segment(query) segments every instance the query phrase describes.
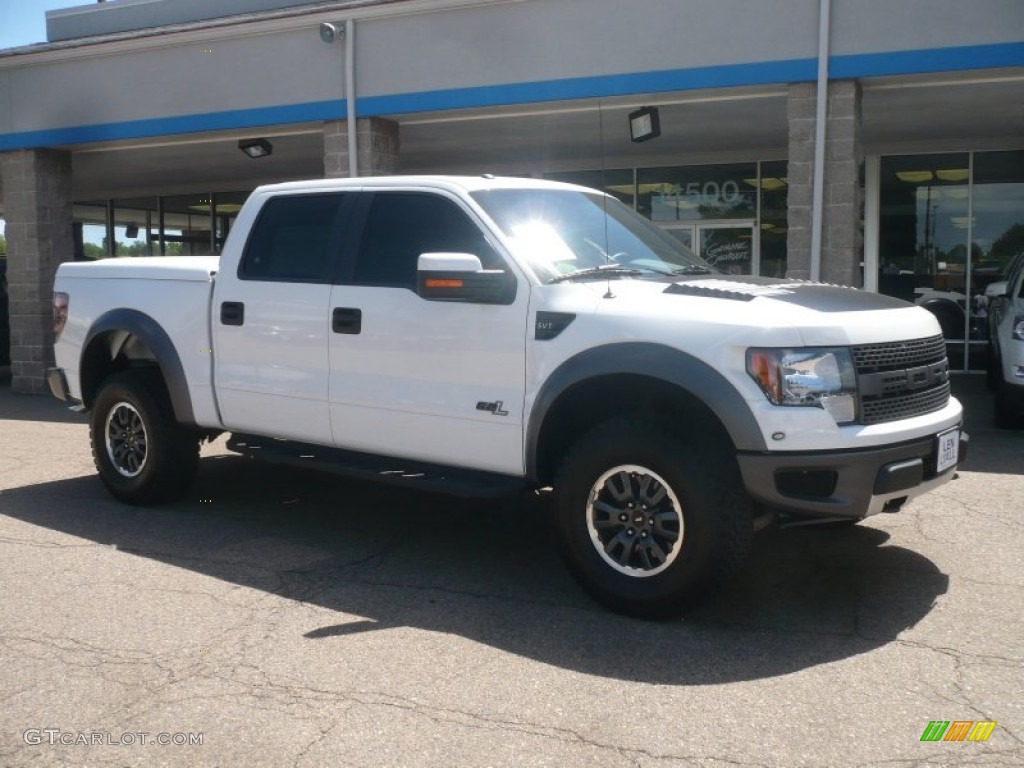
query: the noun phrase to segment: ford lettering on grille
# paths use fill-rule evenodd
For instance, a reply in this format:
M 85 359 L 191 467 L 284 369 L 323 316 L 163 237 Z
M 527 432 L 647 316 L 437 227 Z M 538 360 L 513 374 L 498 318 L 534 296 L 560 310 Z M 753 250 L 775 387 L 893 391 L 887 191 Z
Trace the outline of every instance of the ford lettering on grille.
M 948 364 L 944 338 L 939 336 L 924 339 L 901 342 L 856 346 L 851 350 L 858 379 L 860 424 L 874 424 L 903 419 L 940 410 L 947 405 L 950 394 Z

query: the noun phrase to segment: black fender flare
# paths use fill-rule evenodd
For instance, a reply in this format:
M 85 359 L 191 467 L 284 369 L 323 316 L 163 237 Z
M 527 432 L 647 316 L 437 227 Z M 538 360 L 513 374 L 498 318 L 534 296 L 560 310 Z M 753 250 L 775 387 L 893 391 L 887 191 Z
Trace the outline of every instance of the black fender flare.
M 185 372 L 176 347 L 167 333 L 158 322 L 148 315 L 138 310 L 125 308 L 119 308 L 105 312 L 94 321 L 86 336 L 86 340 L 82 347 L 83 355 L 98 335 L 113 331 L 122 331 L 138 337 L 152 353 L 162 373 L 176 419 L 181 424 L 192 426 L 196 424 Z
M 762 431 L 744 399 L 731 383 L 710 365 L 680 350 L 660 344 L 641 342 L 622 342 L 592 348 L 571 357 L 558 366 L 541 387 L 531 409 L 526 431 L 526 476 L 536 481 L 538 476 L 539 439 L 548 413 L 561 395 L 573 386 L 595 377 L 619 374 L 642 375 L 677 386 L 702 401 L 715 415 L 724 426 L 737 450 L 761 452 L 768 450 Z

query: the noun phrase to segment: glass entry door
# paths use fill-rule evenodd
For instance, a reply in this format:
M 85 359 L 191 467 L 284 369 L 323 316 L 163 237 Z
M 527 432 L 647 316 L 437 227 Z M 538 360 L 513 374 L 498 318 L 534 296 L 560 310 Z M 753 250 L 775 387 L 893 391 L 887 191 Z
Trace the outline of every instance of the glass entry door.
M 681 225 L 667 225 L 665 229 L 716 268 L 728 274 L 746 275 L 757 274 L 757 257 L 755 245 L 755 227 L 753 221 L 705 222 Z

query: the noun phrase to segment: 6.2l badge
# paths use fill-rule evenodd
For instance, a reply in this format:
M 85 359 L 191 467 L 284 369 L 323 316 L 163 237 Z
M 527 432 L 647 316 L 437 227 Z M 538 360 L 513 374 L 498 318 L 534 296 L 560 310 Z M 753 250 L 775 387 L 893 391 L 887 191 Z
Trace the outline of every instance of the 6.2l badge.
M 507 416 L 509 411 L 503 410 L 503 401 L 488 402 L 484 401 L 481 401 L 476 404 L 476 409 L 482 411 L 487 411 L 496 416 Z

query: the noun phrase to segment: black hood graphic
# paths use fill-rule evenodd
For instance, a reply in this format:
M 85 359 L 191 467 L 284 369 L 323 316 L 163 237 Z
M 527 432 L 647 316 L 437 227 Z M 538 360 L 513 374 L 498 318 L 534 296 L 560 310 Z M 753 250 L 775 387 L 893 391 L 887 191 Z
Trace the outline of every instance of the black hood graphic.
M 805 281 L 752 276 L 714 275 L 701 275 L 677 280 L 665 289 L 664 293 L 749 302 L 762 298 L 785 302 L 821 312 L 835 312 L 868 311 L 905 308 L 913 305 L 905 301 L 884 295 L 841 286 Z

